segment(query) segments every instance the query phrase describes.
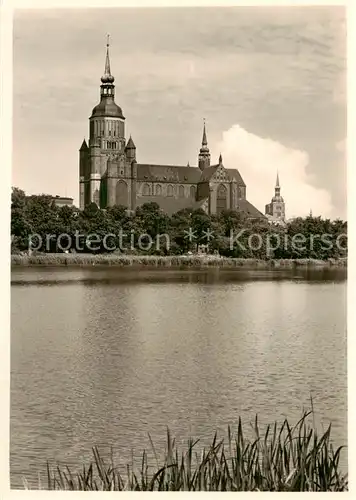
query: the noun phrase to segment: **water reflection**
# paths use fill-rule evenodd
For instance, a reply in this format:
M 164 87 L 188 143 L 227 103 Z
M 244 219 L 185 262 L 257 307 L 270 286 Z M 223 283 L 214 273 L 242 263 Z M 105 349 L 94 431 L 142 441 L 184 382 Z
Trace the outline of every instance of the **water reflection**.
M 289 269 L 253 270 L 240 269 L 223 269 L 215 268 L 196 270 L 185 269 L 181 270 L 174 269 L 138 270 L 127 268 L 105 268 L 101 267 L 81 268 L 33 267 L 29 268 L 12 268 L 11 285 L 42 284 L 48 286 L 62 284 L 75 284 L 81 282 L 90 285 L 100 282 L 101 284 L 140 283 L 144 282 L 155 283 L 173 282 L 214 284 L 218 282 L 255 281 L 275 281 L 284 280 L 316 282 L 334 281 L 338 282 L 346 280 L 347 272 L 346 268 L 333 268 L 311 269 L 305 268 Z
M 11 477 L 13 486 L 21 486 L 21 476 L 25 475 L 37 483 L 37 471 L 42 470 L 47 458 L 77 465 L 90 456 L 91 447 L 96 444 L 107 449 L 112 445 L 122 461 L 131 460 L 131 450 L 138 454 L 149 445 L 147 434 L 151 434 L 158 448 L 163 447 L 166 426 L 169 425 L 179 442 L 193 436 L 209 439 L 214 431 L 225 432 L 227 424 L 235 424 L 240 414 L 247 423 L 258 413 L 264 423 L 285 417 L 297 419 L 312 394 L 320 425 L 333 421 L 335 441 L 346 443 L 346 289 L 345 272 L 305 271 L 302 279 L 296 279 L 290 271 L 259 272 L 210 270 L 206 272 L 148 271 L 140 273 L 109 269 L 81 270 L 27 269 L 14 271 L 12 281 L 11 402 Z

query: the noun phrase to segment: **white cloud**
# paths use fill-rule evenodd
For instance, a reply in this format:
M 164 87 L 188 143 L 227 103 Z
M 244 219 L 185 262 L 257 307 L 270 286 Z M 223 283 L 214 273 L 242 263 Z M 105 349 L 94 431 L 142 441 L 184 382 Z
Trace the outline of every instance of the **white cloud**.
M 331 217 L 333 209 L 330 193 L 324 189 L 316 187 L 312 184 L 313 178 L 305 172 L 309 161 L 308 154 L 304 151 L 288 148 L 276 141 L 258 136 L 245 130 L 238 125 L 233 125 L 228 131 L 224 132 L 222 141 L 213 150 L 213 159 L 222 151 L 224 167 L 229 168 L 238 168 L 247 186 L 247 199 L 263 212 L 265 204 L 270 202 L 272 195 L 273 197 L 277 170 L 279 174 L 282 195 L 286 203 L 286 217 L 303 216 L 309 214 L 310 208 L 315 216 L 320 215 L 324 217 Z

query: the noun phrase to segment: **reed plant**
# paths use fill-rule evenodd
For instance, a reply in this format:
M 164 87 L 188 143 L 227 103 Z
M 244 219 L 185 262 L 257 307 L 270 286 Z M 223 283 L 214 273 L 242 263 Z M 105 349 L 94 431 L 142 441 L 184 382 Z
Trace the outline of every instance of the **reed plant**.
M 279 259 L 262 260 L 251 258 L 234 258 L 214 256 L 194 255 L 165 256 L 147 255 L 90 254 L 82 254 L 46 253 L 48 254 L 24 255 L 11 255 L 11 264 L 15 266 L 108 266 L 125 267 L 129 266 L 140 267 L 150 267 L 159 268 L 163 267 L 180 268 L 198 268 L 205 267 L 232 268 L 263 269 L 278 268 L 309 267 L 314 268 L 318 267 L 347 266 L 347 259 L 320 261 L 313 259 Z
M 47 465 L 47 489 L 54 490 L 157 491 L 311 491 L 346 491 L 348 487 L 347 473 L 341 473 L 340 458 L 343 447 L 333 448 L 331 441 L 331 426 L 319 436 L 314 426 L 309 425 L 308 418 L 311 412 L 307 412 L 293 427 L 286 419 L 280 426 L 276 423 L 266 427 L 262 434 L 257 416 L 253 426 L 253 439 L 246 439 L 240 418 L 235 433 L 229 426 L 227 439 L 218 439 L 216 433 L 209 447 L 197 451 L 198 440 L 189 440 L 185 450 L 180 451 L 168 429 L 164 458 L 160 461 L 150 437 L 153 455 L 155 459 L 155 467 L 149 464 L 148 455 L 144 450 L 139 466 L 128 465 L 124 471 L 115 466 L 113 454 L 106 462 L 97 448 L 93 447 L 93 461 L 74 473 L 69 467 Z

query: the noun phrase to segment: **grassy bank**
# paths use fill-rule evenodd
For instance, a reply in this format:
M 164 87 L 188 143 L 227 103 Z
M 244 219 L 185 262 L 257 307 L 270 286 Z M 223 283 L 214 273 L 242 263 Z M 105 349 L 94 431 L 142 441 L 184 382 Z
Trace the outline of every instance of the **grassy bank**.
M 103 254 L 98 255 L 88 254 L 62 254 L 16 255 L 11 255 L 11 265 L 16 266 L 105 266 L 127 267 L 128 266 L 140 268 L 144 267 L 155 268 L 159 267 L 180 268 L 190 267 L 193 268 L 203 268 L 210 267 L 262 269 L 303 267 L 318 268 L 343 267 L 347 266 L 347 259 L 330 260 L 302 259 L 261 260 L 255 259 L 231 258 L 227 258 L 215 256 L 200 256 L 196 255 L 186 256 L 143 256 Z
M 164 457 L 160 460 L 151 441 L 154 466 L 149 465 L 148 455 L 144 451 L 139 468 L 129 465 L 122 473 L 115 465 L 112 456 L 106 462 L 97 449 L 93 447 L 93 462 L 82 466 L 80 470 L 75 472 L 68 467 L 51 467 L 47 464 L 47 489 L 56 490 L 127 490 L 150 491 L 346 491 L 348 487 L 347 474 L 341 474 L 339 463 L 342 446 L 334 451 L 330 439 L 330 427 L 319 437 L 315 428 L 306 423 L 309 415 L 307 412 L 294 427 L 290 426 L 287 420 L 280 426 L 276 424 L 267 427 L 262 435 L 256 418 L 253 431 L 254 437 L 251 441 L 245 438 L 240 419 L 236 434 L 228 428 L 228 437 L 225 442 L 214 437 L 210 446 L 197 453 L 197 441 L 190 440 L 185 450 L 179 451 L 168 430 Z

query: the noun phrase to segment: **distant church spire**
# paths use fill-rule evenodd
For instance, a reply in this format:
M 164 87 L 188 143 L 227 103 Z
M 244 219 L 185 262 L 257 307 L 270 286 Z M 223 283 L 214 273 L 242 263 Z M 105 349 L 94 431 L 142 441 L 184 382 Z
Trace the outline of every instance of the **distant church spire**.
M 210 154 L 208 146 L 206 130 L 206 126 L 205 119 L 204 120 L 203 131 L 202 144 L 199 155 L 198 161 L 199 169 L 203 171 L 205 167 L 211 166 L 210 165 Z
M 281 195 L 281 190 L 279 178 L 279 173 L 277 169 L 275 189 L 275 194 L 272 199 L 270 203 L 266 205 L 265 210 L 266 215 L 270 216 L 276 221 L 285 221 L 285 203 L 283 198 Z

